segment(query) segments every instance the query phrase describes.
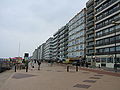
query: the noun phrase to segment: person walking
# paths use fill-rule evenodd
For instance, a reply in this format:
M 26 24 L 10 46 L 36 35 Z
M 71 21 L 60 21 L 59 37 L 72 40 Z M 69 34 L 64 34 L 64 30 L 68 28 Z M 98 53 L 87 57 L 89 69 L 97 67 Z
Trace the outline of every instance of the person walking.
M 28 72 L 28 67 L 29 61 L 27 59 L 25 62 L 26 72 Z
M 40 70 L 41 61 L 39 60 L 37 60 L 38 66 L 38 70 Z
M 31 70 L 35 69 L 34 68 L 34 60 L 31 60 L 30 62 Z

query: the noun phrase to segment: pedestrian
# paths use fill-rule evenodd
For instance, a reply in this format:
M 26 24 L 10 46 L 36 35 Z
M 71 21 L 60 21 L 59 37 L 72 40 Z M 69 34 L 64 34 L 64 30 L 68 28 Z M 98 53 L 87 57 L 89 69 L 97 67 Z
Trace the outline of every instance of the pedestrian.
M 39 60 L 37 60 L 38 66 L 38 70 L 40 70 L 41 61 Z
M 117 72 L 117 64 L 115 62 L 114 67 L 115 72 Z
M 34 60 L 31 60 L 30 64 L 31 68 L 32 71 L 34 67 Z
M 26 72 L 28 72 L 28 67 L 29 61 L 27 59 L 25 62 Z
M 86 66 L 88 69 L 88 62 L 86 62 Z

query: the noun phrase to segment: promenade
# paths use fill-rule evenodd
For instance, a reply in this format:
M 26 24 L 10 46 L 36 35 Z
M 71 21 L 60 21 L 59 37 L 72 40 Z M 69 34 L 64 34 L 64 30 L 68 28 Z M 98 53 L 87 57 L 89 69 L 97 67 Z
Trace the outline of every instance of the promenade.
M 57 65 L 50 66 L 49 64 L 43 63 L 42 63 L 40 71 L 37 70 L 37 64 L 33 70 L 30 69 L 29 72 L 25 72 L 25 70 L 18 70 L 17 72 L 13 72 L 7 79 L 0 88 L 0 90 L 120 90 L 120 77 L 118 72 L 118 75 L 114 75 L 103 73 L 99 73 L 99 71 L 93 71 L 83 68 L 82 68 L 77 72 L 76 73 L 75 68 L 71 67 L 69 72 L 66 72 L 66 68 L 65 66 Z

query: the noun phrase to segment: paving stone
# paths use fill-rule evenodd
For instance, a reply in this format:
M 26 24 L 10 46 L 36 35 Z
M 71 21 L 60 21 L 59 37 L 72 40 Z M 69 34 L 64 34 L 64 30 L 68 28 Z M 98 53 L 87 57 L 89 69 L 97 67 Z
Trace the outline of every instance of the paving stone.
M 94 83 L 97 81 L 95 80 L 85 80 L 82 82 Z
M 89 89 L 87 88 L 91 87 L 91 85 L 81 84 L 77 84 L 72 87 L 82 88 Z
M 95 75 L 93 76 L 102 76 L 104 75 L 97 74 Z
M 35 76 L 37 75 L 25 74 L 17 73 L 13 75 L 12 78 L 19 79 L 31 77 Z
M 90 77 L 90 79 L 100 79 L 102 78 L 96 77 Z

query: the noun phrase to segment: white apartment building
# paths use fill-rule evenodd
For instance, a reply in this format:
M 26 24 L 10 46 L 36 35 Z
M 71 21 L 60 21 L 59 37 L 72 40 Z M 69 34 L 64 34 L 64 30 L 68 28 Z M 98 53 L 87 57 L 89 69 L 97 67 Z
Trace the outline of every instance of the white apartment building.
M 51 36 L 46 42 L 44 48 L 44 56 L 43 56 L 45 60 L 52 60 L 53 58 L 53 44 L 52 46 L 53 42 L 53 38 Z
M 68 22 L 69 27 L 69 31 L 68 34 L 69 32 L 68 39 L 68 58 L 81 58 L 79 57 L 84 58 L 85 58 L 85 38 L 86 24 L 86 9 L 85 8 L 83 9 L 76 15 Z

